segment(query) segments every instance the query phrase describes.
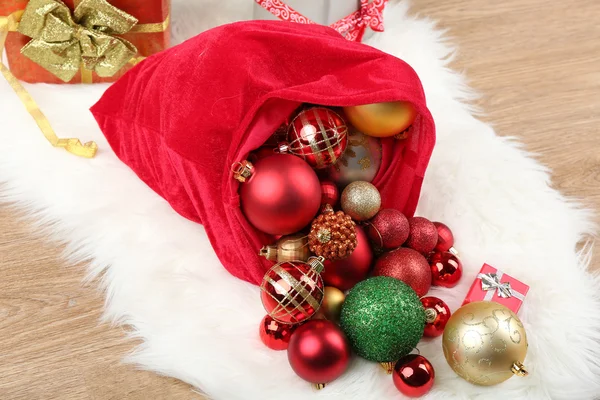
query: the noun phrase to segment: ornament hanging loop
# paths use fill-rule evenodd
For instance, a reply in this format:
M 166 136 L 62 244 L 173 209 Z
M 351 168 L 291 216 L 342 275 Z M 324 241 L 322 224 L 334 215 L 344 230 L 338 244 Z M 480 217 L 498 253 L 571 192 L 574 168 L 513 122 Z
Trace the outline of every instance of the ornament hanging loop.
M 524 365 L 521 362 L 515 361 L 511 367 L 511 372 L 515 375 L 522 377 L 524 377 L 528 375 L 529 374 Z
M 252 176 L 254 172 L 254 167 L 252 163 L 247 160 L 241 162 L 237 162 L 232 165 L 232 169 L 234 179 L 238 180 L 239 182 L 244 183 L 249 180 Z
M 393 373 L 396 362 L 397 361 L 392 361 L 388 362 L 381 362 L 380 364 L 381 366 L 385 371 L 387 375 L 392 375 Z

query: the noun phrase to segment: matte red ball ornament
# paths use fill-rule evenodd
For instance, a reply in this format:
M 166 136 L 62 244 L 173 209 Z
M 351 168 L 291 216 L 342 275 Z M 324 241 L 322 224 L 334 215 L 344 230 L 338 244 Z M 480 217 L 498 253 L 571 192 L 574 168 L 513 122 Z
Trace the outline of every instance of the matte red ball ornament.
M 435 372 L 433 367 L 429 361 L 423 356 L 415 354 L 410 354 L 401 358 L 395 365 L 393 375 L 393 382 L 397 389 L 404 395 L 408 397 L 420 397 L 429 392 L 433 385 L 435 377 Z
M 287 151 L 302 158 L 312 167 L 318 169 L 326 168 L 336 163 L 343 154 L 348 144 L 348 129 L 343 119 L 336 113 L 328 108 L 320 107 L 313 107 L 302 111 L 297 115 L 291 123 L 288 129 L 288 144 L 283 149 L 287 148 Z
M 321 181 L 321 207 L 328 205 L 335 207 L 339 200 L 339 191 L 336 184 L 331 181 Z
M 266 273 L 261 284 L 261 298 L 263 305 L 269 316 L 280 323 L 289 324 L 296 324 L 310 319 L 320 308 L 324 294 L 324 285 L 320 273 L 323 269 L 322 258 L 311 257 L 307 262 L 282 262 L 275 265 Z
M 438 233 L 438 238 L 437 243 L 434 250 L 441 251 L 449 251 L 454 245 L 454 237 L 452 232 L 448 226 L 440 222 L 432 222 L 435 226 Z
M 401 211 L 394 209 L 384 209 L 379 211 L 373 219 L 369 221 L 366 230 L 368 237 L 375 246 L 386 249 L 393 249 L 401 246 L 407 240 L 409 233 L 409 224 L 408 220 Z
M 290 155 L 277 154 L 259 160 L 253 165 L 245 160 L 234 173 L 234 177 L 242 182 L 239 189 L 242 211 L 251 224 L 258 229 L 266 233 L 276 235 L 283 235 L 297 232 L 310 223 L 319 210 L 321 201 L 321 187 L 316 173 L 303 161 L 297 157 Z
M 432 251 L 435 247 L 437 245 L 438 237 L 437 229 L 433 223 L 427 219 L 422 217 L 414 217 L 409 219 L 409 235 L 405 245 L 406 246 L 420 252 L 421 253 L 426 254 Z
M 327 320 L 311 320 L 297 328 L 290 341 L 288 348 L 288 360 L 295 373 L 301 378 L 309 382 L 323 386 L 341 376 L 347 368 L 351 356 L 350 346 L 344 334 L 336 324 Z
M 432 285 L 450 288 L 456 286 L 462 275 L 462 264 L 458 257 L 450 252 L 437 252 L 437 251 L 430 255 L 430 263 L 432 278 Z
M 423 296 L 429 291 L 432 281 L 431 270 L 429 264 L 423 255 L 416 251 L 408 248 L 399 248 L 386 253 L 377 259 L 372 276 L 385 276 L 397 279 L 409 285 L 416 293 L 419 297 Z
M 294 332 L 298 325 L 283 324 L 276 321 L 268 315 L 266 315 L 261 322 L 259 328 L 259 334 L 262 342 L 269 348 L 273 350 L 286 350 L 293 332 Z
M 365 279 L 369 273 L 373 262 L 373 253 L 366 235 L 364 231 L 361 227 L 356 226 L 355 230 L 357 241 L 357 246 L 347 258 L 334 261 L 326 260 L 324 264 L 325 268 L 322 274 L 323 279 L 327 286 L 333 286 L 343 291 L 348 290 L 357 283 Z
M 443 334 L 446 325 L 451 315 L 450 310 L 446 303 L 437 297 L 427 296 L 420 299 L 426 314 L 426 324 L 424 330 L 424 337 L 437 337 Z

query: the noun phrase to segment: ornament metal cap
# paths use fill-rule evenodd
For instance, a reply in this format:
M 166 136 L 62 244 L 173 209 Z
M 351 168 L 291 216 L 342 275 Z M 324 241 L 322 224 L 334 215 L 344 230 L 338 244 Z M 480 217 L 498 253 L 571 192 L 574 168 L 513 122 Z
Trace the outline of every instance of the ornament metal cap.
M 232 170 L 234 179 L 238 180 L 239 182 L 244 183 L 253 175 L 254 171 L 254 167 L 251 162 L 247 160 L 243 160 L 242 162 L 237 162 L 232 165 Z
M 317 390 L 323 390 L 321 389 L 325 388 L 326 384 L 324 383 L 318 383 L 314 384 L 314 386 L 316 389 Z
M 271 245 L 266 245 L 261 248 L 259 252 L 259 256 L 262 256 L 271 261 L 277 261 L 278 254 L 278 250 L 277 246 Z
M 459 257 L 459 252 L 455 249 L 457 248 L 451 247 L 448 251 L 458 257 Z
M 528 376 L 528 372 L 525 367 L 521 362 L 515 361 L 511 367 L 511 372 L 515 375 L 522 377 Z
M 384 362 L 380 363 L 381 367 L 385 370 L 386 374 L 391 375 L 393 374 L 394 368 L 396 363 L 395 361 L 391 361 L 389 362 Z
M 438 313 L 434 308 L 425 308 L 426 323 L 430 324 L 434 322 L 436 320 Z
M 318 273 L 320 273 L 323 271 L 324 267 L 325 258 L 323 257 L 310 257 L 307 262 L 311 267 L 311 269 Z

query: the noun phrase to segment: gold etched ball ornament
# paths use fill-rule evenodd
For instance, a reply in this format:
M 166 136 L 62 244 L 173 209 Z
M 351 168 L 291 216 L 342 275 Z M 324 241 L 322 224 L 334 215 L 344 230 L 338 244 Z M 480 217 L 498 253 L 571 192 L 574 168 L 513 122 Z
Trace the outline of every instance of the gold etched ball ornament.
M 508 379 L 514 375 L 525 376 L 527 372 L 523 364 L 527 352 L 528 344 L 525 330 L 519 318 L 508 308 L 498 303 L 485 301 L 468 303 L 458 309 L 449 320 L 445 328 L 443 338 L 443 351 L 449 365 L 459 376 L 473 384 L 487 386 L 498 384 Z

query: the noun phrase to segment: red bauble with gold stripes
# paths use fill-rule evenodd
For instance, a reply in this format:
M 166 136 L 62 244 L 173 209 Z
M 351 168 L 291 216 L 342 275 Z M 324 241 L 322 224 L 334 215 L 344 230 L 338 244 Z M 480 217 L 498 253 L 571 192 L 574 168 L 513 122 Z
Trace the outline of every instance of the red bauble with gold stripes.
M 287 151 L 302 158 L 312 167 L 316 169 L 326 168 L 336 163 L 341 156 L 343 155 L 348 143 L 348 128 L 342 117 L 332 110 L 324 107 L 313 107 L 302 111 L 297 115 L 291 123 L 288 129 L 288 138 Z
M 323 269 L 323 257 L 312 257 L 306 262 L 293 261 L 279 263 L 272 267 L 265 275 L 261 284 L 261 298 L 263 305 L 269 316 L 280 323 L 293 324 L 304 322 L 313 316 L 320 308 L 324 295 L 324 285 L 320 274 Z

